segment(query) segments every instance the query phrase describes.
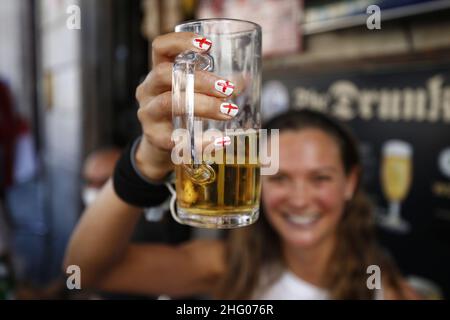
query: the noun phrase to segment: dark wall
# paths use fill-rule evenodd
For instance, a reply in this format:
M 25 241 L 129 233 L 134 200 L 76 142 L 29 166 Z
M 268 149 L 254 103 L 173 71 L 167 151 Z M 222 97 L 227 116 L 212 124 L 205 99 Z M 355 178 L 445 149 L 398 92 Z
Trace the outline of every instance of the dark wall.
M 88 31 L 82 33 L 83 91 L 83 138 L 85 155 L 102 145 L 116 145 L 123 146 L 133 137 L 139 134 L 139 126 L 136 115 L 137 107 L 135 99 L 135 89 L 148 71 L 148 44 L 141 34 L 142 15 L 141 8 L 141 1 L 137 0 L 130 1 L 124 0 L 82 0 L 81 5 L 84 13 L 82 23 L 83 29 Z

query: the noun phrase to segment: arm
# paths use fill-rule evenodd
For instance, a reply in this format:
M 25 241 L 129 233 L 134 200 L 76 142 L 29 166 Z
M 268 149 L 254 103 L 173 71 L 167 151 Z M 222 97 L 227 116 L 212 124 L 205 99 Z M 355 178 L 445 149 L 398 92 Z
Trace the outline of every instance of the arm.
M 65 269 L 70 265 L 76 265 L 80 267 L 82 274 L 82 287 L 91 286 L 94 282 L 98 280 L 100 274 L 104 272 L 112 265 L 116 263 L 123 255 L 128 245 L 129 240 L 141 213 L 141 209 L 136 207 L 131 206 L 121 200 L 115 193 L 112 185 L 112 181 L 108 181 L 95 202 L 85 210 L 72 236 L 67 249 L 64 264 Z
M 102 277 L 98 284 L 97 288 L 110 292 L 124 292 L 155 295 L 164 294 L 174 297 L 201 294 L 212 294 L 224 269 L 224 246 L 221 241 L 205 240 L 194 240 L 178 246 L 171 246 L 158 244 L 138 245 L 129 246 L 123 258 Z
M 221 246 L 204 245 L 200 251 L 198 242 L 176 247 L 172 247 L 164 245 L 140 247 L 129 245 L 130 237 L 142 209 L 127 204 L 117 196 L 110 180 L 104 188 L 95 203 L 86 210 L 73 235 L 67 250 L 64 265 L 79 265 L 82 273 L 82 287 L 98 286 L 105 289 L 118 290 L 147 293 L 178 293 L 203 291 L 221 269 Z M 170 155 L 173 144 L 171 140 L 172 126 L 172 103 L 171 99 L 172 75 L 172 63 L 175 56 L 186 50 L 203 51 L 193 46 L 193 39 L 199 35 L 179 32 L 157 37 L 152 44 L 153 67 L 146 79 L 136 90 L 136 97 L 139 103 L 138 117 L 142 127 L 143 136 L 136 153 L 135 158 L 138 169 L 144 176 L 154 181 L 161 180 L 173 167 Z M 218 120 L 228 120 L 230 116 L 222 113 L 219 108 L 225 96 L 215 89 L 215 82 L 220 78 L 206 71 L 197 71 L 196 75 L 195 90 L 196 116 Z M 204 253 L 203 247 L 210 248 L 214 263 Z
M 223 259 L 224 245 L 219 241 L 193 241 L 177 246 L 160 244 L 138 245 L 129 245 L 129 239 L 141 213 L 141 209 L 130 206 L 122 201 L 114 192 L 111 182 L 108 182 L 98 199 L 93 205 L 86 210 L 71 239 L 66 255 L 64 264 L 66 269 L 69 265 L 77 265 L 81 268 L 82 282 L 82 288 L 95 288 L 108 291 L 124 292 L 146 294 L 167 294 L 175 296 L 180 295 L 211 293 L 222 272 L 224 263 Z

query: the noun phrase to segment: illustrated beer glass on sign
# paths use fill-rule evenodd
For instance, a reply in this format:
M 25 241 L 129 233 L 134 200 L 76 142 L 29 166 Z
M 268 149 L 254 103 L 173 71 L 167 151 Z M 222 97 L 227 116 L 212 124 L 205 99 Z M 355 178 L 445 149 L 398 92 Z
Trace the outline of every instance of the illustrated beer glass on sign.
M 175 60 L 173 68 L 172 111 L 174 131 L 172 135 L 175 147 L 172 153 L 172 160 L 175 164 L 176 185 L 176 210 L 173 201 L 171 209 L 173 217 L 179 222 L 193 226 L 211 228 L 233 228 L 251 224 L 257 220 L 259 213 L 260 187 L 259 136 L 260 120 L 261 64 L 261 29 L 259 25 L 247 21 L 228 19 L 208 19 L 189 22 L 177 26 L 175 32 L 192 32 L 202 36 L 194 39 L 195 45 L 204 51 L 200 53 L 189 51 L 181 53 Z M 220 107 L 222 112 L 230 116 L 229 120 L 221 121 L 195 117 L 195 109 L 201 107 L 195 104 L 194 93 L 195 79 L 201 71 L 211 72 L 223 79 L 215 83 L 216 89 L 224 93 L 223 102 Z
M 401 216 L 401 204 L 407 196 L 412 183 L 412 169 L 413 165 L 412 160 L 412 146 L 407 142 L 399 140 L 390 140 L 384 143 L 382 151 L 381 174 L 382 189 L 389 204 L 387 216 L 383 217 L 380 223 L 384 226 L 393 230 L 403 232 L 407 232 L 410 227 L 407 221 L 403 220 Z

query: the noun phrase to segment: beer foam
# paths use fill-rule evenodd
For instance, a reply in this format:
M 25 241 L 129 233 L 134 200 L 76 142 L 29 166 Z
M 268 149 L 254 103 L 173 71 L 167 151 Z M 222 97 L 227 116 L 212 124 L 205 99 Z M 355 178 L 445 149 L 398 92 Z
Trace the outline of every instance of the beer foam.
M 406 157 L 410 157 L 412 154 L 412 145 L 404 141 L 398 140 L 389 140 L 383 144 L 382 150 L 384 155 L 401 156 Z

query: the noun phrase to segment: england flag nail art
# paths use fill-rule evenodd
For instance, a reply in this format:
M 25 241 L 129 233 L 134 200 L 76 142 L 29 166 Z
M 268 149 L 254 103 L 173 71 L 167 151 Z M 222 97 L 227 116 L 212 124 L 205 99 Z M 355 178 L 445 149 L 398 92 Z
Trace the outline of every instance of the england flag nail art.
M 233 117 L 236 116 L 239 110 L 238 106 L 234 104 L 227 102 L 226 103 L 222 103 L 220 107 L 220 111 L 224 114 L 228 115 Z
M 193 41 L 193 45 L 197 48 L 202 50 L 205 51 L 209 50 L 212 44 L 212 42 L 208 39 L 204 37 L 200 38 L 195 38 Z
M 229 81 L 225 80 L 217 80 L 215 83 L 215 88 L 217 91 L 222 93 L 226 95 L 226 96 L 230 96 L 233 92 L 235 87 L 234 84 Z

